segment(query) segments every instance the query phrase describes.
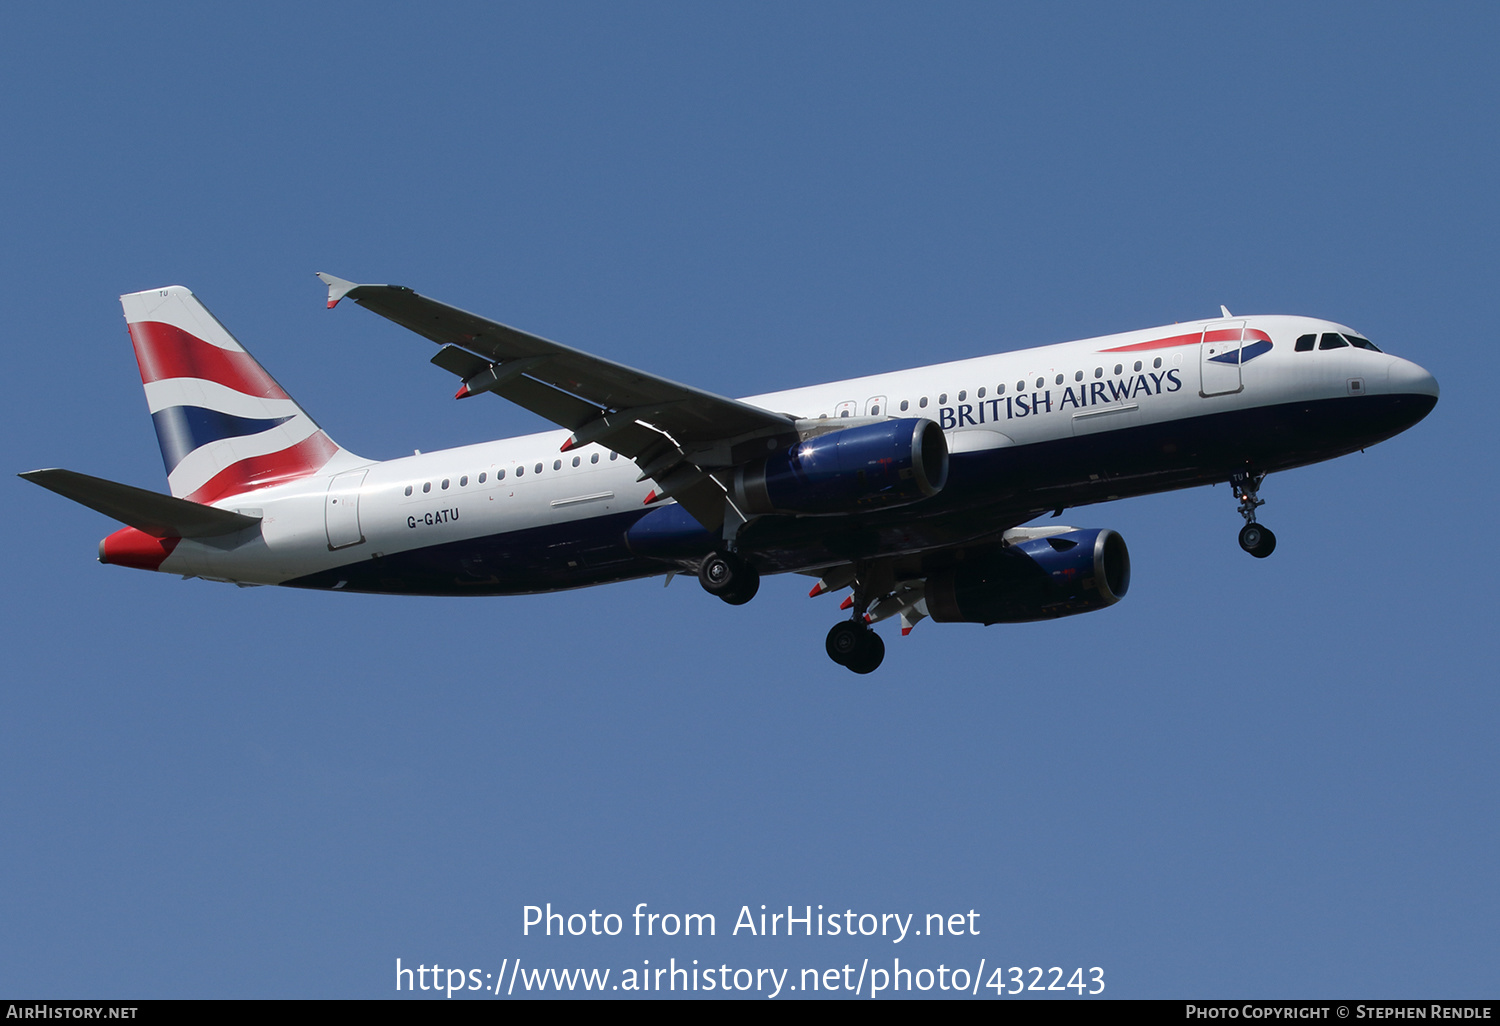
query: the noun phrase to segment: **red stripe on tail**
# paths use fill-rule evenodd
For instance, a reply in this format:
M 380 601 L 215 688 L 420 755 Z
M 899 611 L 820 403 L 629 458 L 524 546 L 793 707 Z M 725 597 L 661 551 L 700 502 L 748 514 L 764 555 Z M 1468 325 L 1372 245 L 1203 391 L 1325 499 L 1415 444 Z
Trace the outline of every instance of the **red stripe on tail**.
M 249 395 L 272 399 L 288 399 L 287 394 L 247 352 L 221 349 L 175 326 L 160 322 L 142 321 L 128 324 L 143 383 L 183 377 L 209 380 Z
M 338 450 L 338 446 L 321 430 L 299 443 L 274 453 L 242 459 L 222 471 L 185 498 L 198 503 L 211 503 L 223 497 L 311 475 L 324 467 Z

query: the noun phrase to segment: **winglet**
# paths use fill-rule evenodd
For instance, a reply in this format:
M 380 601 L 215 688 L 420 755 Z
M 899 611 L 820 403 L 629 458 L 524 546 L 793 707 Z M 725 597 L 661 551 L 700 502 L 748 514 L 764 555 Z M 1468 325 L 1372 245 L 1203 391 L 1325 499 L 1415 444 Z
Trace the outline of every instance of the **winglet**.
M 316 272 L 316 276 L 326 284 L 329 290 L 327 304 L 327 309 L 332 309 L 352 290 L 359 287 L 357 283 L 350 281 L 322 272 Z

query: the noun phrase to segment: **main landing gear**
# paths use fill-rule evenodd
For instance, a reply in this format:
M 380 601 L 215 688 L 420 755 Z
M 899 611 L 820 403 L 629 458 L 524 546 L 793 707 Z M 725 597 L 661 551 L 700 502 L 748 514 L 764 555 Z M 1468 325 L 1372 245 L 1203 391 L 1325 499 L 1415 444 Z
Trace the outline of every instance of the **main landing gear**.
M 734 552 L 720 549 L 710 553 L 700 564 L 698 574 L 702 586 L 709 593 L 732 605 L 741 605 L 749 602 L 759 590 L 760 577 L 756 569 Z
M 826 650 L 832 660 L 858 674 L 868 674 L 878 668 L 886 654 L 883 639 L 860 620 L 844 620 L 834 625 L 827 635 Z
M 1273 532 L 1256 521 L 1256 509 L 1265 503 L 1258 496 L 1258 489 L 1264 478 L 1264 473 L 1241 472 L 1232 476 L 1231 481 L 1236 496 L 1241 502 L 1238 511 L 1246 521 L 1238 536 L 1240 548 L 1257 558 L 1265 558 L 1275 550 L 1276 538 Z
M 858 674 L 870 674 L 880 666 L 885 656 L 885 642 L 870 627 L 870 617 L 866 614 L 875 596 L 892 583 L 870 565 L 861 565 L 842 572 L 836 571 L 824 578 L 810 594 L 815 595 L 846 587 L 852 588 L 852 593 L 841 606 L 851 611 L 849 619 L 836 623 L 828 632 L 825 645 L 827 653 L 834 662 Z
M 827 635 L 826 650 L 832 661 L 859 674 L 868 674 L 880 667 L 885 655 L 885 643 L 868 625 L 864 613 L 870 601 L 856 601 L 851 597 L 845 606 L 854 610 L 851 618 L 835 624 Z M 732 605 L 748 603 L 758 591 L 760 576 L 755 568 L 735 552 L 719 548 L 706 556 L 699 565 L 698 576 L 704 590 Z M 851 579 L 857 595 L 863 595 L 858 582 Z

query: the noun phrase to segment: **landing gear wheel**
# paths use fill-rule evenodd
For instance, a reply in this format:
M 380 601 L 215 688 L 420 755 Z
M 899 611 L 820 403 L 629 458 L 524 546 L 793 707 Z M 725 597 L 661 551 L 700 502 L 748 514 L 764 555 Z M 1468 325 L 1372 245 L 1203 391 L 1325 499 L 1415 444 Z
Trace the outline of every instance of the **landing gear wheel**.
M 857 674 L 868 674 L 880 667 L 885 655 L 885 646 L 880 636 L 871 630 L 865 630 L 861 645 L 855 657 L 844 665 Z
M 703 560 L 699 568 L 700 583 L 707 592 L 732 605 L 741 605 L 750 601 L 759 589 L 759 574 L 755 569 L 734 553 L 726 551 L 715 551 Z
M 1257 558 L 1264 558 L 1268 556 L 1275 550 L 1276 540 L 1274 533 L 1269 529 L 1257 523 L 1249 523 L 1242 528 L 1239 534 L 1239 543 L 1242 549 Z
M 883 640 L 866 626 L 855 621 L 845 620 L 834 625 L 828 633 L 825 646 L 830 659 L 858 674 L 867 674 L 874 671 L 883 661 L 885 650 Z
M 742 605 L 751 601 L 757 594 L 760 582 L 760 576 L 754 568 L 746 565 L 740 575 L 738 584 L 731 592 L 720 595 L 721 599 L 731 605 Z
M 844 620 L 834 625 L 828 633 L 825 646 L 828 656 L 837 664 L 847 667 L 850 659 L 856 655 L 861 646 L 861 636 L 869 631 L 866 627 L 849 620 Z
M 1239 534 L 1239 543 L 1242 549 L 1256 558 L 1265 558 L 1275 550 L 1276 538 L 1272 531 L 1256 522 L 1256 510 L 1265 503 L 1258 496 L 1258 489 L 1265 476 L 1264 472 L 1245 470 L 1232 475 L 1231 482 L 1236 497 L 1240 499 L 1238 511 L 1246 522 Z

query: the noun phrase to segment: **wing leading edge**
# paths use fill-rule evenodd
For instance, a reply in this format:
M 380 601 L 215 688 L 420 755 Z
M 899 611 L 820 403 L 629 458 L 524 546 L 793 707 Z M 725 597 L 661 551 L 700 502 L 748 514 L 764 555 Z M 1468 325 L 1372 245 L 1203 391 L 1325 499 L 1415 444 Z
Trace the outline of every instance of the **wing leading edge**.
M 744 519 L 732 505 L 726 471 L 777 446 L 795 444 L 799 435 L 793 418 L 688 386 L 577 350 L 427 298 L 401 285 L 358 284 L 320 272 L 317 276 L 329 286 L 328 308 L 346 298 L 442 346 L 431 362 L 463 379 L 457 398 L 491 391 L 573 432 L 562 450 L 596 442 L 633 459 L 641 469 L 641 478 L 658 482 L 657 498 L 673 497 L 710 531 L 719 531 L 728 516 Z

